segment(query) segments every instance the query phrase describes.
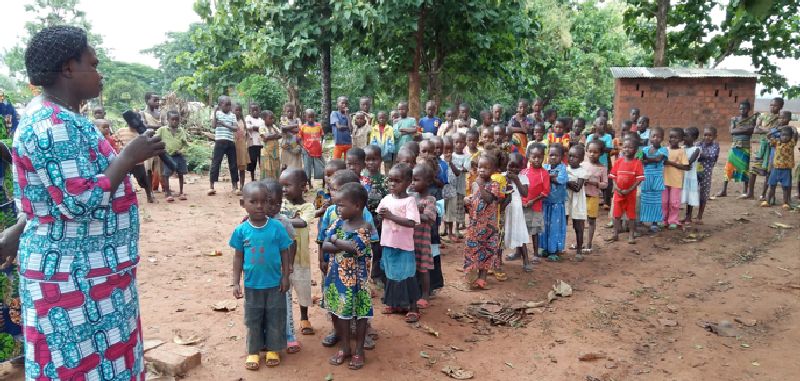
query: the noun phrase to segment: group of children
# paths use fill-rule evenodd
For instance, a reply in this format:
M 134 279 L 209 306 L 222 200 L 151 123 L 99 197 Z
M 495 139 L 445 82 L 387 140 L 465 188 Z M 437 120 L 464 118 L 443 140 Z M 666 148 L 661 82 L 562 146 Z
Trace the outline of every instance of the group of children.
M 260 160 L 262 180 L 243 185 L 241 203 L 248 215 L 232 236 L 230 244 L 236 251 L 233 280 L 235 297 L 245 297 L 245 319 L 248 330 L 247 369 L 260 367 L 259 352 L 265 350 L 267 367 L 280 363 L 279 350 L 295 353 L 301 349 L 292 323 L 292 288 L 300 306 L 300 333 L 314 334 L 307 312 L 312 302 L 308 225 L 317 220 L 318 263 L 322 276 L 320 305 L 328 311 L 333 330 L 322 339 L 323 346 L 339 348 L 328 362 L 358 370 L 365 365 L 364 351 L 375 347 L 375 334 L 368 321 L 373 317 L 373 300 L 382 288 L 383 314 L 402 314 L 406 322 L 415 323 L 443 283 L 440 254 L 445 243 L 464 249 L 463 273 L 472 289 L 485 289 L 490 274 L 500 281 L 507 279 L 502 262 L 521 258 L 523 271 L 530 272 L 541 257 L 556 262 L 570 249 L 576 262 L 597 250 L 593 244 L 601 208 L 609 209 L 614 233 L 605 240 L 615 242 L 626 228 L 629 244 L 634 242 L 639 227 L 655 233 L 662 228 L 675 229 L 682 224 L 701 224 L 711 185 L 712 172 L 719 155 L 715 127 L 686 129 L 650 127 L 648 119 L 634 110 L 618 132 L 608 128 L 607 114 L 602 110 L 588 127 L 584 119 L 559 118 L 554 110 L 543 111 L 539 99 L 529 114 L 527 101 L 519 101 L 515 114 L 506 122 L 499 105 L 481 114 L 481 122 L 471 118 L 467 104 L 446 112 L 444 121 L 436 117 L 436 104 L 426 103 L 426 116 L 418 121 L 408 115 L 408 104 L 401 102 L 394 113 L 369 114 L 369 98 L 361 99 L 359 112 L 348 115 L 348 99 L 340 96 L 328 122 L 336 143 L 330 160 L 322 162 L 322 131 L 312 110 L 307 110 L 302 121 L 293 117 L 293 105 L 287 105 L 278 128 L 270 111 L 259 114 L 258 105 L 251 105 L 249 118 L 245 118 L 246 132 L 260 135 L 261 144 L 249 155 Z M 228 130 L 239 117 L 229 118 L 230 100 L 222 97 L 214 124 Z M 314 177 L 324 181 L 311 202 L 304 199 Z M 567 222 L 572 221 L 576 244 L 566 248 Z M 686 205 L 686 216 L 679 218 L 680 205 Z M 244 273 L 244 292 L 238 285 Z

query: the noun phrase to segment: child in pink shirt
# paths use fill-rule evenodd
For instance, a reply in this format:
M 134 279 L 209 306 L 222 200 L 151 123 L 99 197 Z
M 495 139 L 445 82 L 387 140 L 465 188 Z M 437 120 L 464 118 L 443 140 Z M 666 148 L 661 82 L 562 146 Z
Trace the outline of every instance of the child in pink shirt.
M 386 275 L 386 281 L 383 302 L 386 306 L 383 313 L 388 314 L 397 313 L 407 310 L 405 320 L 410 323 L 418 321 L 420 316 L 418 312 L 417 302 L 420 298 L 420 290 L 416 278 L 416 259 L 414 249 L 414 226 L 420 223 L 420 216 L 415 198 L 408 195 L 407 191 L 412 179 L 412 168 L 404 163 L 398 163 L 392 167 L 387 176 L 387 182 L 390 194 L 383 198 L 379 204 L 377 210 L 382 219 L 381 240 L 382 252 L 381 263 Z

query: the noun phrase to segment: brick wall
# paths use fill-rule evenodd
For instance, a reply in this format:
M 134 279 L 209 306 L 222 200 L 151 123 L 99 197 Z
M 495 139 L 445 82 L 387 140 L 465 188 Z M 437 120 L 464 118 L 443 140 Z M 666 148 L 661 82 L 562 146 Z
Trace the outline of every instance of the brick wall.
M 627 119 L 631 109 L 637 107 L 641 110 L 641 115 L 650 117 L 650 126 L 659 126 L 663 128 L 696 126 L 701 129 L 706 126 L 716 126 L 720 141 L 730 141 L 729 126 L 731 117 L 738 115 L 738 104 L 748 98 L 752 105 L 755 99 L 755 78 L 673 78 L 663 79 L 641 78 L 617 78 L 615 82 L 614 111 L 615 130 L 623 120 Z

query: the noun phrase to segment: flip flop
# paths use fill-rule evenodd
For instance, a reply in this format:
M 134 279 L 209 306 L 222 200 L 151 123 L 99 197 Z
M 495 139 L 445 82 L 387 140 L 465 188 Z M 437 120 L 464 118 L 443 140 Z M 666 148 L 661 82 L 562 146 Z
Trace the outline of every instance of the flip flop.
M 556 255 L 557 254 L 552 254 L 547 257 L 547 260 L 550 262 L 558 262 L 561 260 L 560 256 Z
M 408 312 L 405 316 L 405 322 L 409 323 L 413 323 L 418 322 L 420 318 L 420 314 L 416 312 Z
M 345 354 L 343 350 L 339 350 L 335 355 L 329 358 L 329 364 L 337 366 L 342 365 L 346 359 L 351 357 L 351 354 Z
M 365 360 L 364 355 L 352 355 L 351 359 L 348 365 L 348 368 L 352 370 L 357 370 L 362 369 L 365 363 Z
M 522 268 L 524 272 L 529 273 L 533 271 L 533 265 L 529 263 L 529 264 L 523 266 Z
M 504 272 L 495 270 L 494 275 L 496 279 L 497 280 L 501 282 L 506 281 L 508 278 L 507 274 Z
M 418 299 L 416 303 L 417 307 L 421 309 L 425 309 L 429 307 L 430 306 L 428 301 L 424 299 Z
M 301 334 L 306 335 L 313 335 L 316 333 L 315 332 L 309 320 L 301 320 L 300 323 Z
M 216 195 L 216 190 L 212 189 L 210 189 L 207 191 L 207 195 L 209 196 L 213 196 Z
M 171 203 L 173 203 L 175 201 L 174 197 L 170 196 L 169 195 L 166 199 L 166 202 Z
M 181 193 L 179 196 L 179 200 L 187 200 L 187 196 L 185 194 Z
M 266 360 L 265 365 L 268 367 L 275 367 L 279 365 L 281 361 L 280 356 L 278 352 L 272 351 L 268 351 L 265 356 Z
M 255 371 L 259 369 L 260 367 L 260 356 L 257 354 L 253 355 L 249 355 L 246 357 L 245 366 L 246 369 Z
M 324 337 L 322 341 L 322 345 L 325 347 L 332 347 L 336 345 L 339 341 L 340 339 L 336 334 L 335 332 L 331 332 L 331 333 Z
M 294 354 L 300 352 L 301 348 L 301 346 L 299 342 L 295 341 L 291 342 L 288 342 L 286 352 L 287 350 L 287 354 Z

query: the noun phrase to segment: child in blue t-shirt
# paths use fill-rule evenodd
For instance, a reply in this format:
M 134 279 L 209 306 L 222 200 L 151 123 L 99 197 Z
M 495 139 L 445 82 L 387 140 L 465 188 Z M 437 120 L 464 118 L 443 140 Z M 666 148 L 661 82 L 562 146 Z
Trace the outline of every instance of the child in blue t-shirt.
M 437 135 L 438 130 L 442 123 L 441 119 L 435 116 L 437 108 L 436 104 L 433 100 L 426 102 L 426 116 L 419 120 L 419 125 L 422 131 L 423 138 L 429 138 Z
M 268 216 L 269 192 L 267 186 L 261 182 L 250 182 L 243 187 L 243 196 L 240 202 L 249 217 L 235 229 L 228 244 L 235 249 L 232 281 L 234 298 L 245 298 L 245 325 L 247 329 L 247 354 L 245 368 L 252 370 L 258 369 L 260 365 L 259 351 L 267 348 L 266 365 L 271 367 L 280 364 L 279 351 L 285 349 L 287 344 L 286 327 L 287 304 L 285 293 L 289 290 L 290 258 L 290 248 L 293 242 L 283 225 L 275 219 Z M 244 293 L 240 284 L 242 272 L 244 275 Z

